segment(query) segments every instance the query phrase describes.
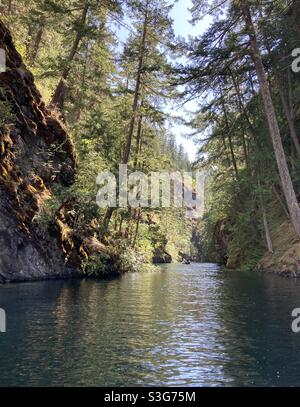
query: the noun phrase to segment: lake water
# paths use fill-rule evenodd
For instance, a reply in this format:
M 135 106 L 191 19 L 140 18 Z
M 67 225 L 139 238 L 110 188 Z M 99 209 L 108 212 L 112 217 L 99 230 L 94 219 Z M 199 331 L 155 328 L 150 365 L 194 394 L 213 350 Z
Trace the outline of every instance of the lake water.
M 0 386 L 88 386 L 279 386 L 300 385 L 300 334 L 294 334 L 291 329 L 291 310 L 300 307 L 300 281 L 284 279 L 273 275 L 222 271 L 212 264 L 194 264 L 189 265 L 168 265 L 159 267 L 157 272 L 129 274 L 119 280 L 109 281 L 51 281 L 0 286 L 0 307 L 7 312 L 7 333 L 0 333 Z

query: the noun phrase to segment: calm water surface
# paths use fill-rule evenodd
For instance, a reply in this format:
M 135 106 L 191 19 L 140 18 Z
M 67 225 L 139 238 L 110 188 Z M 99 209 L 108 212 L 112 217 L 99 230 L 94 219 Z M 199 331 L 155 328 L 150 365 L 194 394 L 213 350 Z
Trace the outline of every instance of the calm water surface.
M 257 386 L 300 385 L 300 336 L 291 332 L 291 309 L 300 307 L 300 281 L 288 280 L 276 276 L 260 275 L 254 273 L 222 272 L 213 264 L 193 264 L 189 266 L 177 265 L 162 266 L 155 272 L 127 275 L 122 280 L 108 281 L 60 281 L 0 286 L 0 307 L 5 309 L 7 314 L 7 333 L 0 335 L 0 385 L 69 386 L 131 386 L 135 385 L 198 386 Z

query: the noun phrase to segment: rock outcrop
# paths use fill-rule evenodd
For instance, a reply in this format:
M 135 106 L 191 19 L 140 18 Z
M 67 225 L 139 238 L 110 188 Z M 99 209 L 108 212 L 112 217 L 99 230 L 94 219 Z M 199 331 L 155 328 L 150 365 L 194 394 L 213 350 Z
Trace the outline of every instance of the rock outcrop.
M 295 233 L 293 228 L 288 220 L 283 220 L 283 221 L 275 225 L 271 228 L 272 236 L 272 240 L 274 251 L 274 253 L 266 252 L 257 265 L 256 270 L 260 272 L 276 273 L 284 277 L 300 277 L 300 243 Z
M 76 164 L 74 147 L 63 125 L 53 113 L 47 109 L 35 85 L 33 76 L 26 68 L 19 53 L 15 49 L 10 32 L 0 20 L 0 48 L 4 50 L 6 55 L 6 71 L 0 74 L 0 282 L 32 280 L 65 277 L 81 274 L 78 268 L 66 267 L 63 251 L 59 250 L 58 239 L 47 233 L 42 235 L 35 220 L 45 201 L 51 197 L 51 188 L 54 183 L 59 183 L 67 187 L 73 182 Z
M 153 264 L 161 264 L 172 263 L 172 256 L 168 253 L 166 252 L 164 248 L 156 248 L 154 251 L 152 260 Z

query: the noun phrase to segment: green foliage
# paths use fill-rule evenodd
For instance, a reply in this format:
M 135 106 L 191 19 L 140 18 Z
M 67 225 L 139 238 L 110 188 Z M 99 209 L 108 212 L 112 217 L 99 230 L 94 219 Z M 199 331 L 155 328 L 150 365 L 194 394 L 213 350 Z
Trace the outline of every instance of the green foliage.
M 67 189 L 59 187 L 53 187 L 53 197 L 47 201 L 36 219 L 41 231 L 45 232 L 62 203 L 74 198 L 77 223 L 75 233 L 97 238 L 109 246 L 117 247 L 119 272 L 139 271 L 150 267 L 154 250 L 158 248 L 169 251 L 174 259 L 179 258 L 178 252 L 189 252 L 191 232 L 190 223 L 185 217 L 172 209 L 157 210 L 143 209 L 139 224 L 135 211 L 115 210 L 105 236 L 102 236 L 102 223 L 105 212 L 96 205 L 97 184 L 96 177 L 101 171 L 109 171 L 117 175 L 127 141 L 129 124 L 134 113 L 136 117 L 129 160 L 129 170 L 139 169 L 149 175 L 151 171 L 184 170 L 190 169 L 191 165 L 183 147 L 176 144 L 174 135 L 168 131 L 170 118 L 165 112 L 165 104 L 176 95 L 175 89 L 170 86 L 170 61 L 173 57 L 175 39 L 170 14 L 174 2 L 146 0 L 105 2 L 78 0 L 68 0 L 64 2 L 56 0 L 20 0 L 9 10 L 9 1 L 4 4 L 6 23 L 10 26 L 16 45 L 26 64 L 35 76 L 35 81 L 47 104 L 51 102 L 60 85 L 63 96 L 56 108 L 60 110 L 67 128 L 75 142 L 77 154 L 77 167 L 75 183 Z M 84 268 L 88 276 L 104 276 L 109 274 L 114 266 L 111 262 L 111 256 L 106 254 L 96 254 L 85 260 Z M 141 85 L 137 110 L 133 112 L 134 93 L 141 56 L 142 60 Z M 124 45 L 118 43 L 116 25 L 129 26 L 128 37 Z M 138 146 L 138 121 L 141 117 L 141 142 Z M 8 119 L 8 111 L 0 104 L 1 113 Z M 147 223 L 147 215 L 156 217 L 154 223 Z M 141 46 L 144 26 L 146 26 L 144 47 Z M 49 161 L 53 152 L 50 148 Z M 98 225 L 91 229 L 90 224 Z
M 40 230 L 42 233 L 46 233 L 50 224 L 54 219 L 57 211 L 61 205 L 62 201 L 60 194 L 56 193 L 49 199 L 45 202 L 38 215 L 36 216 L 35 221 L 38 225 Z
M 154 271 L 155 269 L 150 263 L 143 252 L 138 251 L 133 249 L 134 248 L 129 247 L 124 243 L 121 247 L 120 255 L 121 265 L 121 270 L 124 272 L 137 272 L 150 271 Z
M 113 263 L 110 255 L 104 253 L 91 256 L 84 264 L 84 270 L 87 277 L 94 278 L 101 277 L 101 278 L 121 275 L 122 273 L 133 272 L 155 271 L 155 269 L 147 259 L 144 253 L 133 249 L 124 241 L 118 241 L 118 258 Z
M 111 261 L 111 257 L 107 254 L 104 253 L 100 255 L 99 254 L 90 256 L 88 260 L 83 263 L 83 269 L 87 278 L 103 278 L 111 276 L 113 265 Z
M 296 90 L 299 86 L 299 81 L 290 68 L 290 52 L 298 38 L 297 23 L 294 17 L 297 13 L 289 9 L 284 1 L 272 2 L 228 2 L 228 8 L 222 6 L 222 2 L 211 3 L 207 1 L 193 0 L 193 20 L 197 21 L 207 12 L 214 16 L 213 22 L 202 37 L 191 40 L 189 46 L 191 50 L 190 65 L 178 67 L 179 83 L 186 84 L 186 94 L 201 95 L 202 99 L 199 108 L 199 112 L 191 122 L 194 132 L 202 134 L 199 144 L 199 154 L 197 166 L 204 168 L 209 173 L 206 197 L 206 214 L 197 226 L 197 239 L 203 242 L 201 247 L 203 259 L 222 262 L 231 268 L 253 269 L 262 255 L 267 249 L 266 238 L 272 228 L 271 208 L 276 207 L 284 220 L 286 216 L 285 201 L 278 176 L 275 157 L 258 84 L 258 77 L 249 48 L 247 32 L 241 6 L 246 3 L 250 5 L 252 18 L 257 27 L 258 44 L 269 80 L 276 117 L 280 127 L 285 152 L 296 193 L 299 192 L 299 155 L 296 151 L 291 135 L 291 127 L 288 123 L 288 113 L 292 118 L 293 124 L 297 129 L 299 118 L 299 98 Z M 284 98 L 289 107 L 284 110 Z

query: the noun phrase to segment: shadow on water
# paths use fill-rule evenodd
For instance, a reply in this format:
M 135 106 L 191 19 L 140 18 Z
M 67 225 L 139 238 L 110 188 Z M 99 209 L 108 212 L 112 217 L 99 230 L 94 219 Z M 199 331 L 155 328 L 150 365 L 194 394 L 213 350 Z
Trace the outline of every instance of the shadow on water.
M 168 265 L 159 267 L 157 272 L 127 275 L 123 279 L 110 281 L 59 281 L 13 285 L 0 287 L 0 305 L 7 313 L 7 333 L 0 335 L 0 385 L 76 385 L 126 386 L 133 385 L 215 386 L 226 385 L 299 385 L 300 358 L 297 353 L 300 343 L 300 336 L 291 332 L 291 310 L 300 306 L 299 289 L 300 282 L 272 276 L 220 271 L 217 266 L 208 264 Z
M 227 272 L 222 278 L 223 282 L 222 286 L 221 301 L 223 305 L 223 312 L 221 318 L 223 329 L 222 340 L 228 356 L 228 361 L 224 366 L 224 373 L 231 378 L 235 385 L 278 386 L 300 386 L 299 370 L 300 366 L 300 357 L 299 353 L 300 341 L 300 336 L 292 332 L 291 327 L 292 320 L 291 315 L 292 310 L 299 307 L 300 301 L 299 291 L 300 287 L 300 281 L 282 278 L 266 274 L 258 275 L 250 273 Z

